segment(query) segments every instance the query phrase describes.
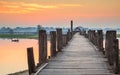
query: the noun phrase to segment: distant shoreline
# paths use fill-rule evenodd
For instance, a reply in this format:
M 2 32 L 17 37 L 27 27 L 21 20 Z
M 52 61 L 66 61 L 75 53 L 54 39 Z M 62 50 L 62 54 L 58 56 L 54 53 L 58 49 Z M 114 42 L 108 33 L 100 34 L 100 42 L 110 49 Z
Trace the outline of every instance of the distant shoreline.
M 0 38 L 5 38 L 9 39 L 14 38 L 26 38 L 33 39 L 37 39 L 38 37 L 38 35 L 36 34 L 0 34 Z
M 14 38 L 23 39 L 38 39 L 38 34 L 11 34 L 13 35 L 9 34 L 0 34 L 0 38 L 3 39 L 10 39 Z M 50 39 L 50 35 L 48 33 L 47 37 L 48 41 Z
M 9 34 L 0 34 L 0 38 L 3 39 L 10 39 L 14 38 L 23 39 L 38 39 L 38 34 L 11 34 L 13 35 Z M 120 36 L 120 34 L 117 34 L 118 39 Z M 48 38 L 49 40 L 50 36 L 48 33 Z

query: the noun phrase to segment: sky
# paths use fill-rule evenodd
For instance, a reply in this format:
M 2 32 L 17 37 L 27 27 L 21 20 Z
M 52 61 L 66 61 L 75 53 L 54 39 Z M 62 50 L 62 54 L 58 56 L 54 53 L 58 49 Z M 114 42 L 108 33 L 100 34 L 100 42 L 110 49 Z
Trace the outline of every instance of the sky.
M 20 26 L 35 26 L 39 25 L 46 26 L 69 27 L 70 25 L 70 20 L 73 20 L 74 24 L 74 26 L 93 27 L 91 28 L 98 27 L 102 28 L 107 27 L 117 28 L 120 27 L 120 0 L 0 0 L 0 26 L 7 26 L 11 27 Z

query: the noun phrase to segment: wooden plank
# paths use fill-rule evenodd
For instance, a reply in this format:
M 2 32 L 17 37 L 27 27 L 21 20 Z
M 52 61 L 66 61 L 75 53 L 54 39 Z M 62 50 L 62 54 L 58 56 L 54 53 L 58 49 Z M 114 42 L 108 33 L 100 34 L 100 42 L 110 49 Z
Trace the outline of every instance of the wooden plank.
M 82 36 L 81 37 L 78 33 L 74 35 L 73 39 L 69 42 L 68 46 L 66 46 L 63 50 L 62 48 L 62 52 L 59 52 L 56 57 L 51 58 L 49 61 L 47 66 L 42 70 L 41 71 L 38 75 L 113 75 L 111 67 L 109 66 L 107 62 L 108 62 L 106 57 L 105 59 L 102 52 L 101 52 L 93 46 L 94 45 L 87 40 L 87 39 Z

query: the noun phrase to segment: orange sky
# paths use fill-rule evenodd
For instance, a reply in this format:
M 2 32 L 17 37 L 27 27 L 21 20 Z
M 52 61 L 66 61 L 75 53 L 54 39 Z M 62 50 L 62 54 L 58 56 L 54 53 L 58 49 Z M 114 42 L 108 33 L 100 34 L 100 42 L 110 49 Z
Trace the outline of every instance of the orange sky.
M 39 24 L 47 26 L 60 26 L 58 25 L 64 26 L 68 26 L 69 24 L 69 22 L 72 18 L 75 22 L 76 27 L 77 26 L 82 24 L 84 26 L 91 26 L 95 27 L 100 26 L 97 24 L 102 24 L 101 26 L 105 27 L 104 26 L 104 25 L 109 26 L 115 24 L 116 27 L 119 27 L 120 21 L 120 0 L 0 0 L 0 25 L 3 26 L 35 26 Z M 95 25 L 96 24 L 98 25 Z

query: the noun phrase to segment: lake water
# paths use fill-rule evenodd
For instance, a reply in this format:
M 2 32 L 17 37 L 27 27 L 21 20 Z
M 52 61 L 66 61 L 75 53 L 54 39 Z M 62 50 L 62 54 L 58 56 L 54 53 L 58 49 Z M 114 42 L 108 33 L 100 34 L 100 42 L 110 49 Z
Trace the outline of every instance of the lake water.
M 26 48 L 31 47 L 35 48 L 34 49 L 35 63 L 38 63 L 38 40 L 32 39 L 20 39 L 19 42 L 11 42 L 11 40 L 7 39 L 0 39 L 0 75 L 5 75 L 7 74 L 16 72 L 21 71 L 28 69 L 27 60 L 27 52 Z M 48 57 L 50 54 L 50 43 L 48 40 Z M 120 41 L 120 38 L 119 39 Z M 119 47 L 120 49 L 120 46 Z
M 27 52 L 26 48 L 31 47 L 35 48 L 34 49 L 35 63 L 38 63 L 38 40 L 32 39 L 20 39 L 19 42 L 11 42 L 11 40 L 9 39 L 0 39 L 0 75 L 5 75 L 7 74 L 16 72 L 21 71 L 28 69 L 27 60 Z M 48 49 L 49 51 L 50 44 L 48 41 Z M 50 55 L 50 52 L 48 52 L 48 55 Z

